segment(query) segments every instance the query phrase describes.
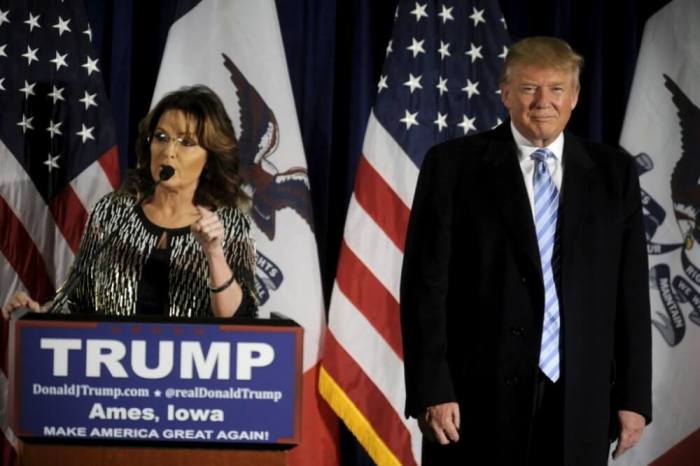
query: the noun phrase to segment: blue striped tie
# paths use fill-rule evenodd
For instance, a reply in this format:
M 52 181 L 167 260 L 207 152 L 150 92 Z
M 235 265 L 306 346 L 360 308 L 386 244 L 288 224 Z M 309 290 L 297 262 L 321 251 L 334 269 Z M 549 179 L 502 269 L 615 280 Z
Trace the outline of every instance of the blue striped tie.
M 554 270 L 558 268 L 559 257 L 556 238 L 556 232 L 559 197 L 558 190 L 550 175 L 547 165 L 546 159 L 555 155 L 545 147 L 535 151 L 531 156 L 534 160 L 535 167 L 533 177 L 535 224 L 541 262 L 544 286 L 544 311 L 543 328 L 539 361 L 539 367 L 548 378 L 555 382 L 559 379 L 560 371 L 559 346 L 560 322 L 559 305 L 556 287 Z

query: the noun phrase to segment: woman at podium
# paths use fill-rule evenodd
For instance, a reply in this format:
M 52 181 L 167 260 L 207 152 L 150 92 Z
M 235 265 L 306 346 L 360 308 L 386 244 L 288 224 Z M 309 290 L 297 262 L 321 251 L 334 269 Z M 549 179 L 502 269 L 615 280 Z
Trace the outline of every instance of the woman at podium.
M 230 119 L 217 95 L 207 87 L 199 85 L 180 89 L 164 96 L 141 122 L 136 146 L 137 168 L 132 170 L 121 189 L 102 198 L 91 212 L 77 254 L 66 281 L 53 300 L 42 306 L 23 292 L 18 292 L 1 311 L 6 319 L 15 308 L 26 307 L 39 312 L 94 312 L 111 315 L 149 314 L 184 317 L 254 317 L 257 310 L 254 288 L 255 249 L 251 233 L 251 222 L 244 209 L 249 200 L 241 188 L 237 139 Z

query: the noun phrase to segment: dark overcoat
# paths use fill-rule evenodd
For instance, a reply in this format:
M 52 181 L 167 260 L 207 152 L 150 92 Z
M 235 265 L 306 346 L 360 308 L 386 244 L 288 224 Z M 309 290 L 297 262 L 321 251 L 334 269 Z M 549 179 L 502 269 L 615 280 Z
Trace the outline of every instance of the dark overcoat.
M 510 125 L 508 121 L 492 131 L 443 143 L 430 150 L 421 169 L 410 218 L 402 275 L 401 310 L 407 395 L 406 414 L 415 417 L 431 405 L 458 400 L 461 414 L 461 440 L 454 452 L 452 464 L 524 465 L 529 443 L 543 316 L 543 283 L 534 223 Z M 632 410 L 651 420 L 651 332 L 648 290 L 648 270 L 638 176 L 634 159 L 618 150 L 580 140 L 567 132 L 565 136 L 558 236 L 561 264 L 558 282 L 561 319 L 561 382 L 564 388 L 563 433 L 566 466 L 605 466 L 618 408 Z

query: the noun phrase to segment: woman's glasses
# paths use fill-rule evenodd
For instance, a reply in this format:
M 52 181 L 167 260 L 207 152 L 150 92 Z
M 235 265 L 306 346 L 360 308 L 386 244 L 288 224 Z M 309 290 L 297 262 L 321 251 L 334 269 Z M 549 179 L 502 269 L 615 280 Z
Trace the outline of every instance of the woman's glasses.
M 172 137 L 165 132 L 157 129 L 148 139 L 149 144 L 162 147 L 169 146 L 171 142 L 175 142 L 178 149 L 182 148 L 184 151 L 198 146 L 197 142 L 189 136 L 182 136 L 175 138 Z

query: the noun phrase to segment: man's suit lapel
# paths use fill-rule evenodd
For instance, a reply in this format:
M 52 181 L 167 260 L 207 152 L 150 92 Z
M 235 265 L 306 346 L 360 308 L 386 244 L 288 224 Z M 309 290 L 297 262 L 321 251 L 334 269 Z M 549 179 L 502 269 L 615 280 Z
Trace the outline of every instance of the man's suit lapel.
M 505 122 L 492 133 L 494 137 L 488 149 L 484 155 L 484 162 L 487 167 L 485 184 L 491 189 L 490 195 L 496 208 L 500 210 L 507 230 L 513 238 L 513 243 L 516 248 L 520 248 L 536 268 L 540 270 L 540 259 L 530 204 L 524 182 L 517 155 L 517 150 L 512 135 L 509 122 Z
M 496 208 L 500 209 L 504 223 L 514 239 L 514 244 L 519 246 L 537 269 L 541 269 L 539 252 L 531 209 L 517 155 L 517 151 L 510 128 L 510 122 L 505 122 L 492 133 L 493 137 L 488 149 L 484 155 L 484 162 L 487 167 L 485 185 L 490 188 L 490 195 Z M 559 233 L 562 259 L 566 260 L 576 240 L 581 220 L 586 216 L 589 206 L 587 200 L 590 187 L 590 172 L 595 165 L 583 146 L 575 136 L 566 132 L 564 150 L 564 177 L 562 183 L 559 220 Z
M 559 214 L 559 224 L 561 259 L 563 264 L 570 255 L 571 249 L 576 241 L 582 219 L 586 216 L 589 206 L 590 172 L 595 165 L 588 154 L 577 138 L 569 133 L 565 133 L 564 154 L 563 159 L 564 167 Z

